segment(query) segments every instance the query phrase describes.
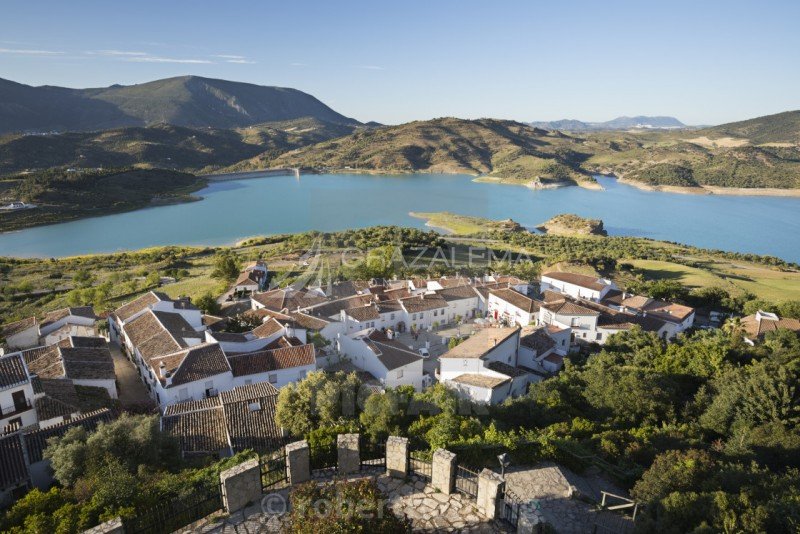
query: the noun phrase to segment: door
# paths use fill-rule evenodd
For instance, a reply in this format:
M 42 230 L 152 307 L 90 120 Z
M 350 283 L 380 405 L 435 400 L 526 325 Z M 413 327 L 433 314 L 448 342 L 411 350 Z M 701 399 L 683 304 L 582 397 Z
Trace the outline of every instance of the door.
M 29 406 L 24 390 L 12 392 L 12 397 L 15 409 L 15 411 L 22 411 L 26 410 Z

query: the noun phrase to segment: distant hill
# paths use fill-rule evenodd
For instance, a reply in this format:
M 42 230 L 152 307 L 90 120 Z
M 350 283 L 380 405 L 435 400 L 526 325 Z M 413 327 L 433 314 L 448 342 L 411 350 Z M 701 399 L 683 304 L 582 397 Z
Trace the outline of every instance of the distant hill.
M 265 86 L 193 76 L 183 76 L 128 86 L 114 85 L 106 88 L 76 89 L 48 86 L 35 87 L 0 79 L 0 133 L 18 132 L 91 131 L 134 126 L 147 126 L 161 123 L 194 128 L 238 128 L 266 122 L 284 121 L 307 117 L 327 122 L 358 126 L 358 121 L 339 114 L 311 95 L 295 89 Z
M 390 172 L 412 172 L 416 171 L 485 174 L 502 180 L 527 183 L 538 180 L 542 183 L 590 180 L 579 168 L 580 161 L 590 155 L 581 152 L 579 140 L 563 134 L 534 128 L 518 122 L 491 119 L 467 120 L 452 118 L 441 118 L 373 129 L 360 129 L 351 135 L 288 152 L 270 161 L 271 166 L 288 166 Z M 258 157 L 237 165 L 231 170 L 244 170 L 264 167 L 264 158 Z
M 529 123 L 532 126 L 549 130 L 576 131 L 609 130 L 625 130 L 638 128 L 645 129 L 671 129 L 684 128 L 687 126 L 674 117 L 658 116 L 642 116 L 630 117 L 622 116 L 606 122 L 587 122 L 571 119 L 552 121 L 533 122 Z
M 234 130 L 214 129 L 199 130 L 163 124 L 147 127 L 126 127 L 97 132 L 74 132 L 44 135 L 24 135 L 12 134 L 0 137 L 0 176 L 24 171 L 63 167 L 90 168 L 129 167 L 174 169 L 193 172 L 212 171 L 261 154 L 268 154 L 275 157 L 289 150 L 349 134 L 355 130 L 355 126 L 338 123 L 331 123 L 311 118 L 304 118 L 288 121 L 260 124 Z
M 697 131 L 695 135 L 705 135 L 711 137 L 729 136 L 748 140 L 751 144 L 778 143 L 787 143 L 800 144 L 800 110 L 795 110 L 717 126 Z

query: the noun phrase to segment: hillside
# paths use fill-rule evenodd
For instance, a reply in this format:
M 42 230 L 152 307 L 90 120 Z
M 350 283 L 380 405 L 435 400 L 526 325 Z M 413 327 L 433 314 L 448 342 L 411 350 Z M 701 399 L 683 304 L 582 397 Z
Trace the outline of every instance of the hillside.
M 164 124 L 148 127 L 133 127 L 114 129 L 101 132 L 74 132 L 46 135 L 7 135 L 0 138 L 0 176 L 30 170 L 58 167 L 74 167 L 87 168 L 127 166 L 169 168 L 193 172 L 208 171 L 233 164 L 265 152 L 274 156 L 293 149 L 351 133 L 356 127 L 338 123 L 331 123 L 311 118 L 302 118 L 297 120 L 260 124 L 236 130 L 208 129 L 198 130 Z
M 47 86 L 35 87 L 0 79 L 0 133 L 21 132 L 86 131 L 135 126 L 145 126 L 162 123 L 195 128 L 238 128 L 266 122 L 283 121 L 309 117 L 328 122 L 356 125 L 360 123 L 336 112 L 311 95 L 295 89 L 265 86 L 192 76 L 182 76 L 129 86 L 114 85 L 106 88 L 75 89 Z
M 71 172 L 54 170 L 30 174 L 0 181 L 0 204 L 16 199 L 37 205 L 35 209 L 12 211 L 0 211 L 0 228 L 4 231 L 142 208 L 157 203 L 171 203 L 192 200 L 190 193 L 199 189 L 205 185 L 205 181 L 190 174 L 160 169 L 143 170 L 125 169 L 113 169 L 102 171 L 89 171 Z
M 716 138 L 728 136 L 747 140 L 750 144 L 783 143 L 800 144 L 800 110 L 796 110 L 726 124 L 697 131 L 696 134 Z
M 502 181 L 525 184 L 538 180 L 543 183 L 560 182 L 578 182 L 592 179 L 579 168 L 580 163 L 592 154 L 581 153 L 580 140 L 561 134 L 536 129 L 518 122 L 488 119 L 472 120 L 442 118 L 368 130 L 360 130 L 348 136 L 289 152 L 271 161 L 273 166 L 296 166 L 323 169 L 347 169 L 382 172 L 431 172 L 485 174 Z M 260 157 L 236 166 L 240 170 L 261 167 L 264 163 Z

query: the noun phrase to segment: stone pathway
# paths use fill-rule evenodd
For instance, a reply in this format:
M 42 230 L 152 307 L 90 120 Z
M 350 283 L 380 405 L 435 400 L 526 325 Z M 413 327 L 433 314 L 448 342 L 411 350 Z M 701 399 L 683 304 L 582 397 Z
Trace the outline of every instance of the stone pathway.
M 575 534 L 592 533 L 599 514 L 595 506 L 575 496 L 592 492 L 588 497 L 593 497 L 598 485 L 605 491 L 620 492 L 621 490 L 595 476 L 591 477 L 591 482 L 563 467 L 550 463 L 543 463 L 535 467 L 513 469 L 506 473 L 507 488 L 526 503 L 539 511 L 544 520 L 560 534 Z
M 155 407 L 155 402 L 151 399 L 134 366 L 121 352 L 119 346 L 113 343 L 108 344 L 112 356 L 116 378 L 119 399 L 123 408 L 127 408 L 146 409 Z
M 396 515 L 411 520 L 413 532 L 454 532 L 489 534 L 515 531 L 502 524 L 488 519 L 476 510 L 475 501 L 456 493 L 448 496 L 435 490 L 418 477 L 412 476 L 407 480 L 395 479 L 382 474 L 374 475 L 348 477 L 348 481 L 366 477 L 375 480 L 378 487 L 387 497 L 387 508 Z M 264 513 L 263 507 L 268 507 L 267 501 L 271 499 L 279 505 L 284 502 L 288 502 L 289 488 L 284 488 L 265 495 L 261 502 L 255 503 L 244 509 L 229 516 L 212 517 L 180 530 L 184 533 L 197 532 L 208 534 L 248 534 L 277 532 L 281 531 L 285 518 Z

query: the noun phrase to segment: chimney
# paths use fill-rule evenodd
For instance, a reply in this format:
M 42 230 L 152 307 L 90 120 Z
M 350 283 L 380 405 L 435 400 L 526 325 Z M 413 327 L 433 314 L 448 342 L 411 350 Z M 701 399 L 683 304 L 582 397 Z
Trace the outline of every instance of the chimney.
M 162 361 L 159 366 L 159 374 L 162 379 L 166 379 L 168 374 L 167 372 L 165 363 Z

